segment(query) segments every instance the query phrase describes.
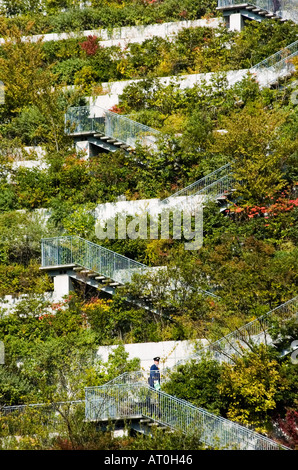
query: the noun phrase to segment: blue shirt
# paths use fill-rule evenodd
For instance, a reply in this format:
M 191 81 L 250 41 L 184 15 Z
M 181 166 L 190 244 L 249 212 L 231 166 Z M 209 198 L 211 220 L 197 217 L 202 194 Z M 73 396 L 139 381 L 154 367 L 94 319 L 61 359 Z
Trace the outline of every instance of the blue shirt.
M 150 374 L 149 381 L 149 385 L 154 388 L 154 384 L 157 380 L 160 384 L 160 372 L 158 366 L 155 364 L 153 364 L 150 368 Z

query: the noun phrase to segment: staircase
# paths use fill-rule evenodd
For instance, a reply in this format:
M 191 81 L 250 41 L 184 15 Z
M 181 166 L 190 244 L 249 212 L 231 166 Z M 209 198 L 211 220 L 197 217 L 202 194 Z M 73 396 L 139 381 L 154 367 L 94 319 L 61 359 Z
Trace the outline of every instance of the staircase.
M 298 40 L 297 40 L 266 59 L 257 64 L 250 69 L 250 73 L 254 75 L 259 83 L 261 87 L 269 87 L 278 84 L 279 79 L 290 77 L 295 71 L 295 67 L 291 60 L 298 55 Z
M 261 21 L 268 19 L 273 19 L 284 22 L 284 21 L 291 20 L 297 23 L 298 21 L 298 9 L 296 0 L 256 0 L 252 2 L 242 2 L 239 0 L 218 0 L 218 5 L 217 10 L 222 11 L 224 16 L 227 17 L 234 13 L 240 13 L 243 18 L 248 20 Z
M 77 236 L 61 236 L 63 237 L 46 238 L 41 240 L 41 270 L 49 272 L 53 277 L 65 274 L 71 278 L 89 285 L 109 294 L 114 294 L 116 289 L 125 284 L 131 282 L 134 275 L 142 275 L 152 272 L 157 269 L 161 269 L 161 267 L 149 267 L 141 263 L 126 257 L 113 251 Z M 218 297 L 214 294 L 202 289 L 201 292 L 209 296 Z M 146 308 L 145 302 L 135 300 L 134 303 Z
M 80 142 L 84 136 L 89 142 L 105 151 L 114 151 L 121 149 L 127 152 L 133 151 L 138 144 L 154 149 L 156 148 L 156 142 L 160 134 L 157 130 L 141 124 L 126 117 L 94 105 L 89 106 L 77 107 L 70 107 L 67 111 L 65 117 L 65 132 Z
M 102 386 L 85 388 L 85 417 L 86 421 L 98 423 L 123 420 L 130 423 L 133 428 L 146 433 L 150 433 L 150 427 L 153 423 L 165 430 L 188 432 L 196 433 L 202 443 L 211 448 L 222 448 L 228 450 L 276 450 L 280 449 L 289 450 L 286 446 L 279 446 L 276 442 L 245 427 L 221 417 L 215 415 L 184 400 L 179 399 L 162 391 L 156 391 L 147 384 L 143 372 L 124 373 L 112 381 Z
M 262 343 L 267 344 L 271 344 L 272 340 L 268 334 L 268 330 L 274 319 L 281 321 L 285 321 L 297 317 L 298 322 L 298 295 L 292 299 L 250 322 L 241 327 L 235 331 L 223 337 L 198 351 L 198 352 L 181 360 L 176 363 L 175 367 L 191 360 L 200 360 L 207 353 L 211 354 L 211 357 L 221 363 L 226 363 L 233 364 L 236 358 L 242 355 L 243 351 L 254 346 Z
M 41 269 L 51 272 L 53 276 L 61 273 L 62 268 L 71 278 L 85 283 L 96 288 L 101 287 L 103 291 L 110 293 L 114 293 L 115 287 L 117 287 L 131 281 L 134 274 L 143 274 L 149 270 L 148 266 L 138 262 L 77 236 L 66 236 L 62 237 L 47 238 L 41 240 L 41 252 L 42 258 Z
M 199 195 L 204 196 L 204 201 L 213 200 L 219 203 L 220 205 L 227 200 L 227 196 L 235 190 L 234 187 L 235 181 L 232 174 L 231 163 L 228 163 L 211 173 L 188 186 L 180 190 L 163 200 L 164 205 L 170 202 L 175 198 L 181 196 L 197 196 Z M 220 209 L 225 210 L 226 206 Z
M 148 386 L 146 382 L 146 377 L 143 371 L 139 371 L 122 374 L 101 387 L 85 387 L 85 414 L 86 420 L 98 423 L 106 422 L 110 420 L 120 420 L 129 421 L 132 428 L 140 432 L 150 433 L 152 424 L 165 430 L 179 430 L 185 433 L 195 431 L 206 446 L 228 449 L 251 450 L 290 450 L 286 447 L 279 445 L 274 441 L 247 428 L 197 407 L 188 402 L 169 395 L 162 391 L 156 391 Z M 298 296 L 289 301 L 199 351 L 199 352 L 177 363 L 175 367 L 191 360 L 199 360 L 207 352 L 211 353 L 212 357 L 220 362 L 233 363 L 233 357 L 241 355 L 242 351 L 250 346 L 262 343 L 270 343 L 271 339 L 266 333 L 274 317 L 284 321 L 298 316 Z

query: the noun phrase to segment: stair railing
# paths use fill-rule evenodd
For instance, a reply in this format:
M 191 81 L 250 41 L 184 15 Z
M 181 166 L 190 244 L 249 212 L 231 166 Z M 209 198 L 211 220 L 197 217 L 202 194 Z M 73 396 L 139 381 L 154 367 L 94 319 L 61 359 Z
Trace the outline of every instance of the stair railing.
M 166 203 L 176 197 L 183 196 L 202 195 L 211 196 L 214 198 L 219 197 L 232 189 L 234 181 L 231 170 L 231 163 L 228 163 L 209 174 L 184 188 L 176 192 L 167 198 L 163 200 L 163 203 Z
M 123 284 L 130 282 L 134 274 L 144 274 L 149 268 L 145 265 L 108 249 L 77 236 L 66 236 L 62 237 L 46 238 L 41 240 L 42 262 L 42 266 L 45 267 L 76 264 L 92 271 L 99 273 L 112 280 Z
M 78 135 L 92 133 L 97 133 L 105 137 L 108 137 L 133 148 L 138 144 L 149 147 L 155 147 L 160 134 L 157 130 L 132 120 L 125 116 L 118 114 L 95 105 L 79 107 L 70 107 L 67 111 L 65 117 L 65 125 L 66 133 L 73 135 Z
M 274 13 L 278 17 L 288 19 L 293 19 L 293 21 L 297 21 L 298 15 L 297 3 L 296 0 L 254 0 L 246 2 L 239 0 L 218 0 L 218 8 L 237 6 L 244 5 L 250 5 L 268 12 L 269 13 Z
M 268 86 L 273 83 L 277 81 L 279 77 L 285 76 L 294 72 L 295 68 L 294 64 L 292 63 L 292 59 L 298 55 L 298 40 L 297 40 L 254 66 L 250 69 L 250 73 L 257 75 L 259 75 L 259 80 L 261 80 L 263 85 Z
M 272 323 L 272 319 L 284 320 L 291 319 L 298 315 L 298 295 L 292 299 L 250 322 L 241 327 L 235 331 L 206 346 L 195 353 L 177 362 L 175 366 L 182 364 L 191 360 L 198 360 L 204 356 L 207 353 L 211 354 L 211 357 L 220 362 L 230 363 L 231 364 L 235 362 L 234 358 L 242 355 L 244 349 L 247 349 L 251 345 L 263 343 L 269 344 L 272 340 L 268 334 L 268 330 Z
M 148 418 L 163 426 L 185 433 L 189 432 L 196 433 L 200 441 L 206 445 L 212 447 L 227 449 L 254 450 L 276 450 L 281 449 L 288 450 L 286 446 L 281 446 L 274 441 L 245 427 L 221 417 L 215 415 L 186 401 L 170 395 L 162 391 L 156 391 L 140 379 L 140 381 L 108 384 L 96 387 L 86 387 L 85 392 L 85 421 L 94 421 L 122 419 L 127 420 Z

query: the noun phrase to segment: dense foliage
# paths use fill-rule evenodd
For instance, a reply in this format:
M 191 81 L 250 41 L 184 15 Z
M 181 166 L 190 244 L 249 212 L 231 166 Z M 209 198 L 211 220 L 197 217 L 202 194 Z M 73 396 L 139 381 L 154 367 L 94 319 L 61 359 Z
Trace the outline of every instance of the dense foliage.
M 5 84 L 5 102 L 0 108 L 0 296 L 28 294 L 11 313 L 4 302 L 0 317 L 0 339 L 5 345 L 5 365 L 0 366 L 0 404 L 12 405 L 82 399 L 85 386 L 102 384 L 123 372 L 138 369 L 139 360 L 129 360 L 123 343 L 206 338 L 213 341 L 291 299 L 297 294 L 298 144 L 297 130 L 298 108 L 291 98 L 298 72 L 275 87 L 262 89 L 249 73 L 241 82 L 229 88 L 225 72 L 231 69 L 248 68 L 296 39 L 298 27 L 290 22 L 249 23 L 240 34 L 223 28 L 186 28 L 171 41 L 159 38 L 129 44 L 126 51 L 117 46 L 103 48 L 96 37 L 77 37 L 55 42 L 29 39 L 32 33 L 89 29 L 197 18 L 214 11 L 215 2 L 195 0 L 172 1 L 117 1 L 93 0 L 91 8 L 73 9 L 72 2 L 47 0 L 43 2 L 5 0 L 2 7 L 6 16 L 1 18 L 0 31 L 5 40 L 0 49 L 0 78 Z M 297 366 L 283 353 L 297 337 L 297 324 L 274 321 L 271 328 L 276 348 L 258 347 L 236 358 L 233 365 L 220 365 L 207 356 L 199 363 L 190 362 L 176 371 L 164 388 L 167 392 L 278 439 L 294 448 L 297 442 Z M 130 200 L 166 197 L 229 162 L 232 167 L 236 188 L 221 211 L 216 202 L 209 202 L 204 208 L 204 243 L 199 251 L 184 251 L 184 240 L 98 240 L 95 233 L 94 210 L 98 204 L 117 201 L 120 196 Z M 78 284 L 71 296 L 58 303 L 44 300 L 43 294 L 53 289 L 51 279 L 40 268 L 40 238 L 67 234 L 80 236 L 150 266 L 166 266 L 154 275 L 140 276 L 111 298 Z M 87 158 L 83 151 L 76 151 L 71 139 L 65 132 L 65 112 L 69 106 L 86 105 L 86 96 L 100 95 L 103 81 L 139 78 L 125 88 L 114 111 L 161 131 L 156 152 L 139 146 L 132 155 L 120 150 Z M 156 435 L 149 439 L 127 437 L 117 440 L 106 432 L 96 436 L 78 409 L 59 410 L 63 425 L 58 438 L 50 438 L 41 427 L 36 409 L 25 416 L 20 433 L 39 435 L 31 440 L 26 437 L 19 443 L 9 440 L 17 420 L 1 417 L 1 447 L 68 449 L 201 449 L 198 436 Z M 189 88 L 180 87 L 175 75 L 196 72 L 216 72 L 210 82 L 202 81 Z M 106 363 L 96 356 L 99 345 L 119 345 Z M 167 85 L 157 79 L 163 76 L 173 76 Z M 151 309 L 142 308 L 140 297 Z M 276 428 L 282 429 L 285 434 L 277 436 Z
M 27 1 L 19 0 L 4 0 L 1 6 L 2 12 L 6 17 L 5 21 L 8 26 L 16 25 L 22 28 L 30 21 L 35 20 L 34 32 L 38 34 L 48 32 L 66 32 L 88 30 L 102 27 L 111 29 L 111 25 L 118 27 L 129 25 L 137 25 L 150 24 L 159 22 L 178 21 L 186 19 L 194 19 L 207 15 L 214 15 L 214 10 L 217 4 L 216 0 L 180 0 L 178 8 L 175 0 L 91 0 L 91 6 L 80 7 L 81 2 L 75 2 L 71 0 L 47 0 L 41 1 L 31 0 Z

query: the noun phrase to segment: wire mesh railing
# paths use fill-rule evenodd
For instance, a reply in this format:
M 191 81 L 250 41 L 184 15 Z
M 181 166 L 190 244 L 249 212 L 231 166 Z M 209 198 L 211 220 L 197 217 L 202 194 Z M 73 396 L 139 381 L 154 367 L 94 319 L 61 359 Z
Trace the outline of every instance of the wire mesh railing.
M 287 75 L 292 73 L 295 71 L 295 67 L 292 61 L 292 59 L 298 55 L 298 40 L 297 40 L 281 50 L 257 64 L 250 69 L 250 73 L 258 75 L 260 80 L 262 81 L 262 84 L 267 86 L 276 81 L 280 78 Z
M 42 267 L 76 264 L 96 273 L 98 273 L 114 281 L 124 284 L 131 281 L 134 274 L 144 274 L 149 270 L 147 266 L 143 264 L 112 251 L 102 246 L 76 236 L 65 236 L 63 237 L 46 238 L 41 240 L 42 263 Z
M 294 55 L 292 54 L 297 54 L 298 50 L 298 40 L 297 40 L 279 51 L 276 53 L 265 59 L 254 66 L 253 69 L 256 69 L 269 68 L 274 66 L 282 61 L 292 57 Z
M 231 163 L 227 163 L 218 169 L 209 174 L 188 186 L 178 191 L 162 201 L 165 203 L 171 200 L 176 197 L 183 196 L 203 195 L 208 196 L 214 198 L 219 197 L 228 192 L 232 189 L 235 182 L 232 174 L 231 167 Z
M 58 435 L 67 434 L 68 417 L 80 414 L 83 423 L 85 407 L 85 399 L 62 402 L 48 403 L 41 403 L 7 406 L 0 406 L 0 449 L 10 448 L 10 438 L 18 438 L 19 441 L 24 437 L 33 436 L 38 437 L 46 442 L 46 437 L 51 438 L 54 434 Z
M 132 281 L 134 275 L 142 276 L 149 273 L 154 274 L 155 268 L 150 267 L 112 251 L 94 243 L 77 236 L 60 236 L 62 237 L 45 238 L 41 240 L 41 266 L 44 268 L 63 266 L 68 266 L 73 269 L 76 265 L 106 277 L 111 280 L 123 285 Z M 133 302 L 142 307 L 149 308 L 150 303 L 135 298 Z M 217 295 L 204 289 L 199 290 L 204 294 L 218 299 Z M 150 311 L 158 313 L 158 310 L 151 306 Z
M 160 135 L 159 131 L 132 120 L 128 118 L 95 105 L 90 106 L 76 107 L 70 107 L 67 111 L 65 117 L 65 126 L 67 134 L 76 135 L 87 133 L 98 133 L 134 148 L 137 144 L 148 147 L 154 148 Z
M 291 319 L 298 315 L 298 296 L 297 296 L 263 315 L 248 323 L 231 333 L 223 337 L 198 351 L 198 352 L 181 360 L 176 363 L 176 366 L 180 365 L 191 360 L 198 360 L 208 353 L 216 360 L 220 362 L 230 363 L 234 363 L 234 358 L 241 356 L 244 350 L 251 346 L 263 343 L 270 343 L 271 339 L 268 331 L 272 324 L 272 320 L 285 321 Z
M 86 387 L 85 392 L 85 420 L 94 421 L 121 419 L 128 420 L 145 417 L 153 420 L 164 426 L 187 433 L 189 432 L 196 433 L 202 443 L 210 447 L 215 448 L 249 450 L 269 450 L 288 449 L 286 446 L 281 446 L 272 440 L 238 424 L 213 414 L 186 401 L 170 395 L 162 391 L 157 391 L 150 387 L 142 381 L 109 384 L 103 386 L 95 387 Z
M 281 0 L 253 0 L 248 2 L 239 0 L 218 0 L 218 8 L 248 4 L 260 8 L 268 12 L 274 13 L 278 16 L 283 17 L 283 11 L 287 8 L 294 8 L 293 0 L 285 0 L 287 1 Z
M 218 8 L 243 6 L 243 5 L 254 6 L 254 7 L 269 13 L 273 14 L 277 17 L 288 20 L 291 20 L 297 23 L 298 21 L 298 5 L 296 0 L 253 0 L 248 2 L 239 0 L 218 0 Z

